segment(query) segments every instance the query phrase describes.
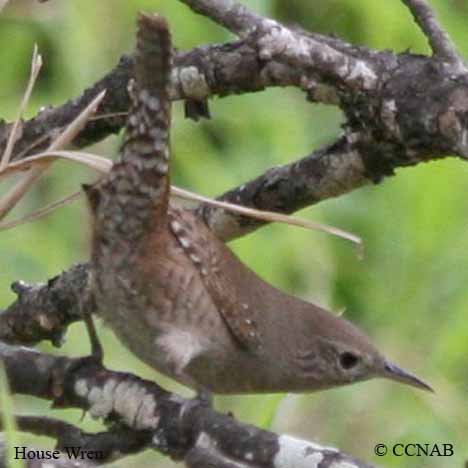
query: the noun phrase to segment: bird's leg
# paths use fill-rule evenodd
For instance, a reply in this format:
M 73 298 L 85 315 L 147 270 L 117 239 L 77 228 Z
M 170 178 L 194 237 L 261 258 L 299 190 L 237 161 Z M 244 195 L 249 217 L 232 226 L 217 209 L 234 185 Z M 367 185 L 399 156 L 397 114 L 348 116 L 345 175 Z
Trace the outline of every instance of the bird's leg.
M 199 384 L 196 388 L 196 394 L 194 400 L 194 401 L 199 403 L 201 405 L 209 408 L 213 408 L 213 399 L 214 401 L 213 395 L 211 391 L 205 387 L 199 386 Z
M 196 394 L 194 398 L 188 400 L 182 405 L 180 415 L 180 419 L 183 425 L 186 425 L 186 421 L 190 421 L 190 417 L 186 419 L 187 415 L 198 408 L 202 407 L 203 408 L 213 409 L 213 395 L 211 391 L 206 388 L 192 382 L 192 386 L 195 390 Z M 191 429 L 187 425 L 187 430 Z
M 93 319 L 91 314 L 89 311 L 85 311 L 84 316 L 84 320 L 90 341 L 91 347 L 91 356 L 97 363 L 102 364 L 103 358 L 103 349 L 97 334 Z
M 90 276 L 88 279 L 88 286 L 80 305 L 80 309 L 81 315 L 85 324 L 91 346 L 91 355 L 83 359 L 87 360 L 91 360 L 98 364 L 102 364 L 104 353 L 102 346 L 96 331 L 92 314 L 92 310 L 96 310 L 96 303 L 92 291 L 92 284 Z
M 213 408 L 213 394 L 210 389 L 196 381 L 192 378 L 188 376 L 186 372 L 184 372 L 184 368 L 174 369 L 174 373 L 180 378 L 178 380 L 185 385 L 195 390 L 195 395 L 188 403 L 188 407 L 192 408 L 195 406 L 202 406 L 210 408 Z
M 72 375 L 80 370 L 84 366 L 93 365 L 102 366 L 103 362 L 103 349 L 98 337 L 92 316 L 92 311 L 96 309 L 95 301 L 92 295 L 89 291 L 80 302 L 80 312 L 86 327 L 90 341 L 91 347 L 91 354 L 83 357 L 73 358 L 69 366 L 61 372 L 54 373 L 54 387 L 61 390 L 56 392 L 52 405 L 54 407 L 62 407 L 64 394 L 62 390 L 70 374 Z M 82 420 L 86 414 L 86 410 L 84 410 L 81 417 Z
M 92 360 L 98 364 L 102 364 L 103 360 L 103 348 L 98 337 L 94 322 L 92 315 L 93 310 L 96 310 L 96 304 L 90 287 L 89 287 L 85 296 L 81 302 L 80 306 L 81 312 L 86 328 L 90 342 L 91 348 L 91 355 L 87 357 Z

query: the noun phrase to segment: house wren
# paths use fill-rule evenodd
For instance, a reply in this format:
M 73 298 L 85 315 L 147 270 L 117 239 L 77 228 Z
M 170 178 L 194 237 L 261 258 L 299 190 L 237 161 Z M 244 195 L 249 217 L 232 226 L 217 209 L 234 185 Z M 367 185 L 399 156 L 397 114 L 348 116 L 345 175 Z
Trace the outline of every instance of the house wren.
M 129 87 L 132 103 L 121 153 L 122 157 L 105 179 L 86 190 L 93 214 L 94 226 L 92 257 L 92 289 L 101 315 L 128 348 L 152 367 L 190 387 L 222 394 L 276 392 L 307 392 L 382 376 L 429 391 L 429 386 L 418 378 L 389 362 L 360 330 L 347 321 L 319 307 L 284 293 L 265 282 L 246 266 L 190 211 L 169 202 L 169 149 L 170 103 L 168 90 L 171 70 L 171 42 L 167 23 L 159 16 L 139 15 L 133 85 Z

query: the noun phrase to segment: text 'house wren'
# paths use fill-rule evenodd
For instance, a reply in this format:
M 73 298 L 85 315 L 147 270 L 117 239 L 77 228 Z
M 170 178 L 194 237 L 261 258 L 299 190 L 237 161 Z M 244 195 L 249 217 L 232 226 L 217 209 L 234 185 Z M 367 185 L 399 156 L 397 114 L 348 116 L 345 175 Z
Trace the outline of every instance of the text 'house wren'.
M 159 16 L 139 15 L 133 85 L 130 89 L 132 103 L 121 153 L 122 157 L 105 179 L 87 190 L 94 219 L 94 231 L 92 261 L 92 287 L 101 315 L 127 347 L 152 367 L 188 386 L 223 394 L 273 392 L 307 392 L 377 377 L 383 377 L 428 390 L 428 385 L 385 359 L 364 334 L 349 322 L 321 308 L 286 294 L 266 283 L 247 267 L 190 211 L 169 203 L 169 155 L 170 102 L 168 90 L 171 70 L 171 42 L 167 23 Z

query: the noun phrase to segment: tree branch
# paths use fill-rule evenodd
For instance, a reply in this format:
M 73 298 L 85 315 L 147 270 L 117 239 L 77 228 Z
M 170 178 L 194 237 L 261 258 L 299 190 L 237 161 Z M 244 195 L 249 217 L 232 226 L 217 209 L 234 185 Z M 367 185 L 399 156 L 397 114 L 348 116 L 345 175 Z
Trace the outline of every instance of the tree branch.
M 290 213 L 319 202 L 351 191 L 363 185 L 371 183 L 372 179 L 366 169 L 365 159 L 360 152 L 352 135 L 345 135 L 333 143 L 322 148 L 299 160 L 286 165 L 273 168 L 261 175 L 246 183 L 223 194 L 219 199 L 262 210 Z M 206 205 L 201 205 L 197 210 L 198 214 L 205 222 L 222 240 L 227 241 L 242 236 L 259 228 L 266 223 L 255 219 L 241 216 L 232 212 Z
M 39 397 L 54 401 L 54 406 L 62 408 L 78 408 L 88 411 L 92 417 L 101 418 L 112 428 L 118 427 L 120 431 L 131 431 L 139 437 L 134 443 L 142 448 L 148 446 L 178 460 L 183 460 L 188 467 L 215 466 L 219 468 L 291 468 L 301 466 L 328 468 L 373 468 L 368 464 L 364 463 L 334 449 L 284 435 L 279 435 L 244 424 L 227 415 L 223 415 L 193 400 L 186 400 L 175 394 L 169 393 L 154 383 L 125 373 L 111 371 L 103 367 L 91 358 L 71 359 L 63 356 L 56 357 L 23 348 L 17 348 L 0 343 L 0 359 L 3 363 L 13 392 Z M 85 435 L 70 425 L 65 426 L 55 420 L 47 420 L 48 428 L 43 431 L 46 435 L 60 438 L 60 427 L 65 428 L 65 436 L 59 445 L 83 441 L 91 448 L 101 437 L 110 442 L 108 448 L 121 449 L 113 443 L 120 440 L 117 432 L 113 440 L 106 432 L 101 435 Z M 32 418 L 23 418 L 18 421 L 23 428 L 37 433 L 39 420 Z M 117 454 L 106 448 L 104 462 Z
M 235 0 L 180 0 L 191 8 L 194 12 L 210 18 L 233 33 L 242 37 L 246 35 L 250 31 L 261 24 L 263 18 L 250 10 Z
M 453 42 L 447 32 L 443 30 L 437 19 L 434 11 L 429 5 L 426 0 L 402 0 L 411 12 L 416 22 L 428 40 L 431 48 L 435 56 L 441 59 L 464 67 L 463 62 Z
M 12 285 L 13 291 L 18 295 L 18 299 L 5 310 L 0 312 L 0 341 L 13 344 L 25 344 L 32 345 L 44 340 L 50 340 L 55 346 L 59 346 L 68 326 L 72 323 L 81 319 L 82 298 L 87 297 L 88 285 L 88 269 L 87 265 L 80 264 L 72 267 L 67 271 L 49 280 L 46 284 L 28 285 L 23 282 L 17 282 Z
M 359 88 L 370 89 L 377 84 L 377 74 L 372 68 L 372 63 L 362 59 L 357 59 L 347 51 L 337 49 L 324 41 L 322 37 L 315 37 L 300 30 L 292 30 L 271 19 L 262 17 L 252 12 L 238 2 L 231 0 L 205 0 L 199 1 L 181 0 L 196 12 L 209 17 L 217 23 L 235 33 L 247 38 L 259 52 L 259 59 L 267 61 L 274 59 L 304 71 L 303 75 L 307 76 L 313 70 L 319 73 L 323 79 L 333 80 L 340 85 L 344 85 L 355 90 Z
M 171 99 L 192 99 L 198 101 L 216 95 L 224 96 L 232 94 L 260 91 L 271 86 L 300 86 L 301 76 L 294 68 L 271 61 L 258 63 L 257 52 L 250 44 L 241 41 L 219 45 L 201 46 L 186 52 L 178 52 L 175 58 L 175 67 L 172 77 Z M 35 117 L 23 123 L 21 139 L 16 142 L 12 160 L 17 160 L 46 148 L 57 134 L 69 124 L 91 101 L 95 96 L 106 88 L 107 92 L 98 112 L 89 122 L 73 143 L 78 147 L 88 146 L 120 130 L 125 123 L 130 102 L 127 91 L 127 87 L 133 65 L 133 57 L 124 54 L 115 68 L 77 97 L 56 108 L 45 108 Z M 0 153 L 7 143 L 11 124 L 3 123 L 0 127 Z
M 124 456 L 135 454 L 145 449 L 151 441 L 150 434 L 144 431 L 136 431 L 126 428 L 115 427 L 110 431 L 95 433 L 87 433 L 75 426 L 58 419 L 51 417 L 15 415 L 15 422 L 18 430 L 39 436 L 43 436 L 55 439 L 57 443 L 55 449 L 60 452 L 63 458 L 81 458 L 80 453 L 84 459 L 95 459 L 98 464 L 113 461 Z M 3 423 L 0 419 L 0 430 Z

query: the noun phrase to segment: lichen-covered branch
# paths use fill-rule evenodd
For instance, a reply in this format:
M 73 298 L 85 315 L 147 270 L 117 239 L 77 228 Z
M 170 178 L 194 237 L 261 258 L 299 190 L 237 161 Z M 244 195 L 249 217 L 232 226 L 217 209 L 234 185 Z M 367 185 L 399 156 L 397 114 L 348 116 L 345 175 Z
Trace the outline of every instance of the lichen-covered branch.
M 291 213 L 305 207 L 310 206 L 326 199 L 336 197 L 373 181 L 366 167 L 365 159 L 361 153 L 353 135 L 345 135 L 332 144 L 326 146 L 299 160 L 283 166 L 278 166 L 234 189 L 227 192 L 219 198 L 226 201 L 263 210 Z M 197 209 L 198 213 L 216 234 L 223 240 L 228 241 L 246 234 L 262 226 L 264 222 L 251 218 L 243 217 L 237 214 L 203 204 Z
M 137 453 L 145 449 L 151 441 L 150 434 L 144 431 L 134 431 L 125 427 L 115 427 L 111 430 L 95 433 L 84 432 L 76 426 L 55 418 L 40 416 L 15 415 L 15 421 L 18 431 L 51 438 L 57 442 L 49 463 L 69 461 L 73 459 L 77 460 L 82 458 L 91 462 L 81 461 L 80 467 L 89 466 L 95 466 L 117 458 Z M 36 449 L 21 446 L 18 453 L 22 459 L 27 459 L 26 453 Z M 2 429 L 2 422 L 0 417 L 0 429 Z
M 0 359 L 3 363 L 13 392 L 51 400 L 57 408 L 80 408 L 89 412 L 92 417 L 103 419 L 111 428 L 119 427 L 118 431 L 131 431 L 133 435 L 135 444 L 140 443 L 140 448 L 152 448 L 183 462 L 189 467 L 214 466 L 218 468 L 294 468 L 298 466 L 307 466 L 311 468 L 372 468 L 372 466 L 340 452 L 336 448 L 326 447 L 299 439 L 262 430 L 235 420 L 232 416 L 220 414 L 197 401 L 187 400 L 164 390 L 156 384 L 125 373 L 109 371 L 92 358 L 74 359 L 52 356 L 23 348 L 13 347 L 0 343 Z M 99 436 L 107 439 L 108 435 L 98 436 L 84 435 L 67 424 L 65 433 L 70 438 L 63 437 L 59 445 L 84 441 L 93 449 Z M 104 457 L 97 461 L 102 463 L 122 454 L 120 446 L 111 444 L 112 438 Z M 49 420 L 43 432 L 49 436 L 59 435 L 57 429 L 62 426 L 57 421 Z M 38 419 L 24 418 L 20 422 L 23 428 L 38 432 Z M 114 447 L 115 451 L 108 449 Z
M 189 6 L 194 12 L 210 18 L 233 33 L 241 36 L 245 35 L 254 28 L 262 23 L 263 18 L 236 1 L 232 0 L 182 0 L 182 2 Z
M 59 346 L 68 326 L 72 323 L 81 319 L 82 298 L 87 297 L 88 277 L 88 265 L 79 264 L 72 267 L 67 271 L 51 279 L 46 284 L 29 285 L 20 281 L 13 284 L 12 288 L 18 297 L 8 308 L 0 313 L 0 341 L 7 343 L 32 345 L 44 340 L 50 340 L 54 345 Z
M 300 86 L 301 80 L 300 74 L 292 67 L 272 61 L 259 63 L 256 49 L 244 41 L 238 41 L 219 45 L 201 46 L 185 52 L 178 52 L 175 57 L 175 64 L 170 91 L 172 99 L 188 99 L 200 101 L 215 95 L 225 96 L 232 94 L 260 91 L 272 86 Z M 115 68 L 77 97 L 56 108 L 49 107 L 42 110 L 33 118 L 23 123 L 21 139 L 15 145 L 12 160 L 20 159 L 30 154 L 47 148 L 58 133 L 68 125 L 102 90 L 106 89 L 106 95 L 100 106 L 99 110 L 73 142 L 78 147 L 88 146 L 118 131 L 124 126 L 130 101 L 127 91 L 127 87 L 133 63 L 133 56 L 123 55 Z M 7 123 L 0 123 L 0 153 L 5 147 L 11 126 Z
M 269 18 L 264 18 L 252 12 L 239 2 L 232 0 L 205 0 L 199 1 L 181 0 L 196 12 L 204 15 L 242 37 L 246 37 L 258 51 L 258 58 L 263 61 L 277 60 L 290 65 L 301 71 L 302 79 L 307 80 L 314 72 L 325 82 L 331 82 L 337 87 L 349 88 L 355 91 L 359 89 L 369 90 L 375 86 L 378 80 L 377 72 L 373 68 L 375 61 L 369 60 L 364 55 L 360 57 L 353 54 L 341 44 L 338 48 L 324 40 L 322 36 L 315 36 L 298 29 L 291 29 Z

